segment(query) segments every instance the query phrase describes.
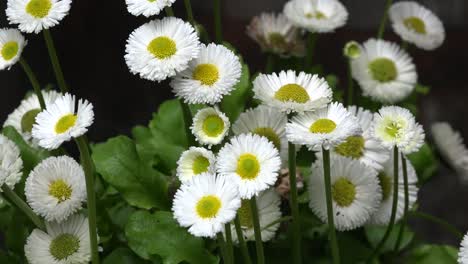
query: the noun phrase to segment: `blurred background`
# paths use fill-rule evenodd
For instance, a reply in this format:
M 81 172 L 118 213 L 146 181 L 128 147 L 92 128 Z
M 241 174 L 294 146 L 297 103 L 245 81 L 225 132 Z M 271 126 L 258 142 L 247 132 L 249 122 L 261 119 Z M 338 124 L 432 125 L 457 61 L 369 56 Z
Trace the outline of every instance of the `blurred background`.
M 129 134 L 133 126 L 147 123 L 162 101 L 174 97 L 166 82 L 156 83 L 143 80 L 129 72 L 124 60 L 125 43 L 131 31 L 150 19 L 135 17 L 128 13 L 124 0 L 80 0 L 73 2 L 71 12 L 52 32 L 66 79 L 73 93 L 92 102 L 95 108 L 96 121 L 88 134 L 92 141 L 99 142 L 118 134 Z M 468 0 L 425 0 L 420 2 L 439 16 L 444 23 L 446 30 L 446 40 L 442 47 L 434 51 L 428 52 L 412 48 L 410 52 L 417 66 L 420 83 L 431 87 L 431 93 L 420 100 L 420 121 L 428 132 L 433 121 L 448 121 L 468 139 L 468 83 Z M 364 41 L 375 35 L 385 4 L 385 0 L 341 0 L 350 13 L 348 24 L 333 34 L 320 34 L 315 54 L 315 61 L 323 64 L 326 73 L 335 73 L 345 83 L 346 64 L 342 56 L 342 48 L 348 40 Z M 419 192 L 419 205 L 421 211 L 443 218 L 464 232 L 468 229 L 468 201 L 467 186 L 463 186 L 452 171 L 442 165 L 439 173 Z M 265 11 L 281 12 L 286 0 L 237 0 L 223 2 L 223 24 L 224 38 L 238 49 L 254 73 L 263 69 L 266 57 L 261 53 L 259 48 L 245 33 L 246 26 L 253 16 Z M 22 69 L 15 65 L 10 71 L 0 71 L 0 125 L 4 122 L 8 114 L 16 108 L 26 92 L 32 89 Z M 28 44 L 23 55 L 29 62 L 43 85 L 55 82 L 47 51 L 41 34 L 28 34 Z M 451 234 L 430 223 L 420 220 L 411 222 L 419 237 L 434 243 L 449 243 L 455 245 L 460 243 Z M 195 19 L 204 25 L 213 37 L 211 0 L 192 0 Z M 186 18 L 182 0 L 177 0 L 174 6 L 176 16 Z M 400 41 L 389 27 L 385 35 L 386 39 Z M 0 13 L 0 28 L 9 26 L 4 13 Z M 0 10 L 5 10 L 7 1 L 0 1 Z

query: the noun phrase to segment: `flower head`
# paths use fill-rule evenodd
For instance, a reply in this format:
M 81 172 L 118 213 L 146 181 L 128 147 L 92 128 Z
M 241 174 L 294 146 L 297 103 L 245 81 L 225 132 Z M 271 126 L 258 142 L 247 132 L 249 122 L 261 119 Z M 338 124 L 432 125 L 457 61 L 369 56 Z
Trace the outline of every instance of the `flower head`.
M 209 107 L 200 110 L 196 113 L 193 119 L 193 124 L 191 128 L 192 132 L 195 136 L 196 140 L 200 143 L 206 145 L 210 148 L 214 145 L 220 144 L 229 131 L 230 124 L 229 120 L 225 114 L 221 112 L 216 108 Z
M 169 7 L 177 0 L 126 0 L 126 1 L 128 12 L 135 16 L 139 16 L 142 15 L 146 17 L 151 17 L 149 16 L 158 15 L 165 7 Z
M 345 46 L 343 50 L 343 54 L 350 59 L 355 59 L 361 56 L 362 51 L 361 50 L 362 48 L 360 44 L 355 41 L 349 41 Z
M 461 264 L 468 264 L 468 234 L 465 234 L 461 243 L 458 255 L 458 263 Z
M 6 28 L 2 28 L 0 31 L 0 70 L 9 69 L 20 59 L 23 50 L 27 43 L 24 37 L 19 30 L 15 29 Z
M 216 159 L 215 155 L 210 151 L 204 148 L 196 147 L 190 147 L 190 149 L 183 152 L 180 158 L 177 163 L 177 176 L 181 182 L 186 182 L 199 175 L 203 173 L 209 173 L 213 174 L 216 173 L 216 166 L 215 168 Z
M 22 176 L 23 162 L 20 155 L 20 151 L 16 144 L 12 141 L 6 137 L 0 134 L 0 187 L 4 184 L 13 189 L 16 184 L 20 181 Z

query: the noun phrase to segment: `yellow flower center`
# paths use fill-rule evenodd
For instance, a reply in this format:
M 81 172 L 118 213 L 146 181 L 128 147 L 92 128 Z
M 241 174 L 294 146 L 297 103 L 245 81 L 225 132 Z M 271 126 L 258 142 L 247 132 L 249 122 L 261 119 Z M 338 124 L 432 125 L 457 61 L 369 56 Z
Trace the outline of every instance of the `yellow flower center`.
M 77 119 L 77 115 L 72 114 L 68 114 L 60 118 L 55 127 L 55 132 L 58 134 L 62 134 L 66 132 L 72 127 L 75 125 Z
M 253 132 L 253 133 L 267 138 L 269 141 L 273 143 L 275 147 L 279 150 L 281 149 L 281 140 L 280 138 L 272 128 L 268 127 L 257 127 Z
M 314 12 L 316 13 L 312 13 L 310 12 L 305 14 L 306 18 L 312 19 L 310 18 L 312 18 L 320 20 L 321 19 L 325 19 L 328 17 L 322 12 L 317 10 L 317 11 Z
M 281 33 L 273 32 L 268 35 L 268 39 L 272 46 L 283 48 L 283 47 L 287 46 L 287 44 L 286 40 L 282 34 Z
M 42 18 L 46 17 L 49 13 L 50 9 L 52 8 L 52 4 L 51 0 L 30 0 L 26 6 L 26 12 L 32 16 L 36 18 Z
M 336 123 L 333 121 L 329 119 L 323 118 L 324 119 L 319 119 L 314 122 L 309 128 L 310 132 L 315 133 L 319 133 L 326 134 L 330 133 L 334 131 L 336 127 Z
M 246 153 L 247 154 L 242 154 L 238 159 L 236 172 L 242 179 L 247 180 L 251 180 L 255 179 L 258 175 L 260 171 L 260 164 L 256 156 L 252 154 Z
M 156 2 L 156 0 L 146 0 L 149 2 Z
M 59 203 L 67 200 L 70 199 L 72 193 L 72 189 L 64 180 L 60 179 L 49 184 L 49 194 L 59 200 Z
M 11 42 L 6 42 L 3 46 L 1 50 L 1 55 L 5 61 L 8 61 L 14 58 L 18 53 L 19 47 L 18 43 L 14 41 L 9 41 Z
M 396 138 L 399 137 L 400 131 L 403 127 L 403 125 L 401 122 L 395 121 L 391 121 L 386 125 L 385 129 L 385 133 L 392 138 Z
M 387 58 L 377 58 L 369 63 L 368 67 L 373 79 L 382 83 L 390 82 L 395 80 L 398 74 L 398 72 L 395 63 L 391 60 Z
M 341 178 L 336 181 L 335 182 L 332 187 L 332 196 L 334 201 L 341 207 L 347 207 L 351 205 L 354 201 L 356 197 L 356 188 L 354 184 L 352 182 L 345 178 Z
M 364 152 L 365 141 L 363 137 L 361 136 L 351 136 L 346 139 L 346 141 L 342 143 L 335 148 L 335 152 L 343 156 L 352 158 L 357 159 L 361 158 L 363 156 Z
M 359 57 L 361 53 L 361 49 L 359 45 L 358 44 L 354 42 L 349 42 L 345 47 L 345 55 L 351 58 L 355 58 Z
M 61 234 L 53 239 L 49 247 L 50 254 L 57 260 L 63 260 L 70 256 L 78 251 L 80 246 L 79 244 L 80 240 L 75 235 L 69 234 Z
M 306 103 L 310 98 L 307 92 L 302 86 L 295 84 L 288 84 L 283 86 L 277 91 L 276 92 L 274 96 L 277 100 L 284 102 L 293 101 L 291 102 L 302 103 Z
M 416 32 L 416 33 L 423 34 L 423 35 L 427 33 L 426 31 L 426 27 L 424 21 L 417 17 L 407 17 L 409 18 L 404 19 L 403 23 L 407 28 Z
M 378 177 L 379 179 L 379 183 L 382 189 L 382 199 L 383 201 L 387 200 L 390 196 L 392 189 L 392 179 L 385 174 L 383 173 L 379 173 Z
M 212 195 L 209 195 L 202 197 L 197 203 L 196 207 L 196 211 L 199 216 L 200 217 L 204 219 L 216 217 L 217 214 L 222 205 L 221 200 L 216 196 Z
M 177 50 L 176 43 L 171 39 L 167 37 L 163 36 L 155 38 L 151 41 L 147 47 L 147 50 L 155 57 L 161 60 L 167 59 L 175 54 Z
M 217 66 L 213 64 L 199 64 L 195 69 L 193 73 L 193 79 L 200 81 L 203 85 L 211 86 L 216 83 L 219 79 L 219 72 Z
M 218 136 L 223 133 L 225 125 L 224 122 L 220 116 L 216 115 L 211 115 L 207 117 L 206 117 L 204 121 L 203 122 L 203 131 L 206 135 L 210 137 L 214 137 Z
M 30 133 L 35 122 L 35 120 L 36 116 L 42 111 L 39 109 L 32 109 L 24 114 L 21 120 L 21 129 L 24 134 L 24 132 L 28 132 Z
M 208 159 L 206 157 L 202 156 L 197 156 L 193 162 L 192 167 L 192 169 L 194 174 L 198 174 L 202 173 L 207 172 L 210 165 L 210 163 Z
M 241 207 L 238 209 L 237 213 L 242 227 L 251 228 L 253 227 L 253 221 L 251 208 L 249 200 L 242 200 L 241 203 Z

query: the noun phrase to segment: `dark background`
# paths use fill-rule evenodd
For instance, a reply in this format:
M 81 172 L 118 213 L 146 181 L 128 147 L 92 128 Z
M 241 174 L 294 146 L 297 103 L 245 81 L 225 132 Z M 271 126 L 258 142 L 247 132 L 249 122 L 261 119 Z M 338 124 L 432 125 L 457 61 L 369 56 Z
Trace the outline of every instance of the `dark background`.
M 166 83 L 159 84 L 143 80 L 129 73 L 124 60 L 125 42 L 130 32 L 150 19 L 133 16 L 127 12 L 124 0 L 79 0 L 73 2 L 71 12 L 59 25 L 52 30 L 66 79 L 73 93 L 92 102 L 95 108 L 96 120 L 88 136 L 94 141 L 102 141 L 117 134 L 129 134 L 132 127 L 138 124 L 146 124 L 162 101 L 174 97 Z M 420 121 L 428 132 L 432 121 L 448 121 L 468 139 L 467 105 L 468 73 L 468 0 L 425 0 L 420 2 L 436 13 L 444 22 L 446 30 L 446 40 L 442 47 L 435 51 L 427 52 L 414 48 L 410 50 L 418 69 L 420 83 L 432 86 L 431 94 L 420 100 Z M 384 0 L 342 0 L 350 14 L 348 24 L 333 34 L 320 34 L 314 60 L 323 64 L 327 73 L 336 73 L 345 81 L 345 66 L 341 53 L 342 48 L 347 41 L 353 39 L 361 42 L 375 35 L 384 6 Z M 459 228 L 463 232 L 468 229 L 468 203 L 467 186 L 461 185 L 455 174 L 443 166 L 437 176 L 420 190 L 419 201 L 421 211 L 429 213 L 445 219 Z M 286 0 L 223 0 L 223 21 L 224 39 L 238 48 L 253 72 L 263 69 L 265 58 L 259 51 L 258 46 L 245 35 L 245 28 L 252 16 L 264 11 L 280 12 Z M 32 89 L 20 66 L 15 66 L 9 71 L 0 71 L 0 124 L 4 121 L 9 113 L 15 109 L 25 93 Z M 29 43 L 23 54 L 39 77 L 41 84 L 54 83 L 55 79 L 41 34 L 27 34 Z M 417 221 L 412 224 L 420 237 L 435 243 L 450 243 L 456 245 L 460 243 L 452 235 L 427 222 Z M 211 34 L 212 15 L 211 0 L 192 0 L 195 19 L 205 25 Z M 5 15 L 6 1 L 0 1 L 0 27 L 9 27 Z M 174 6 L 176 16 L 186 18 L 182 0 L 177 0 Z M 389 28 L 384 38 L 399 41 Z

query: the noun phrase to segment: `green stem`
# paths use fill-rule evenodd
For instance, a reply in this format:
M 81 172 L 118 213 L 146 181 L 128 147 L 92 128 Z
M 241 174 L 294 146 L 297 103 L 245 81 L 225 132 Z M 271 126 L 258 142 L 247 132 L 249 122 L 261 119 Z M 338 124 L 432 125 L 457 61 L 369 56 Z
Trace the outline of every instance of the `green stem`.
M 234 253 L 233 244 L 232 240 L 231 227 L 230 223 L 226 223 L 225 225 L 226 243 L 226 251 L 229 259 L 229 263 L 234 264 Z
M 351 64 L 351 60 L 347 58 L 348 81 L 348 85 L 347 100 L 347 106 L 349 106 L 353 105 L 354 93 L 354 82 L 352 76 Z
M 253 221 L 255 237 L 256 248 L 257 254 L 257 264 L 263 264 L 265 263 L 264 254 L 263 243 L 261 234 L 261 230 L 258 211 L 256 199 L 255 195 L 250 199 L 250 203 Z
M 216 43 L 220 44 L 221 43 L 223 39 L 222 32 L 221 10 L 221 0 L 213 0 L 214 19 L 215 29 L 215 37 Z
M 218 245 L 220 249 L 222 257 L 224 261 L 224 263 L 229 263 L 228 260 L 229 262 L 227 255 L 226 249 L 226 245 L 222 232 L 219 232 L 217 235 L 217 239 Z
M 19 208 L 36 226 L 38 228 L 46 232 L 46 228 L 44 223 L 41 218 L 38 217 L 32 210 L 26 202 L 25 202 L 10 188 L 5 184 L 4 183 L 2 187 L 1 188 L 5 197 Z
M 197 144 L 195 139 L 190 128 L 193 121 L 192 114 L 189 105 L 183 102 L 182 99 L 179 99 L 180 105 L 181 105 L 184 122 L 184 126 L 186 134 L 188 144 L 190 145 L 188 146 L 196 146 Z
M 239 243 L 239 245 L 241 252 L 244 261 L 242 262 L 245 264 L 252 264 L 252 263 L 248 249 L 247 245 L 244 239 L 243 233 L 241 227 L 240 220 L 238 215 L 237 214 L 234 221 L 235 225 L 235 228 L 237 236 Z
M 331 184 L 330 165 L 330 152 L 328 149 L 322 148 L 323 156 L 323 166 L 324 172 L 325 188 L 327 208 L 328 227 L 330 243 L 332 254 L 334 264 L 340 264 L 340 256 L 339 249 L 337 241 L 335 228 L 334 221 L 334 217 L 332 199 L 332 188 Z
M 403 170 L 404 190 L 404 214 L 401 223 L 396 243 L 394 249 L 395 253 L 396 251 L 397 253 L 400 248 L 401 243 L 403 236 L 405 226 L 407 221 L 407 217 L 409 208 L 409 193 L 408 180 L 407 165 L 407 161 L 404 155 L 402 154 L 401 153 L 402 166 Z
M 401 45 L 402 49 L 406 51 L 408 51 L 409 45 L 410 44 L 406 41 L 403 41 Z
M 421 212 L 409 212 L 409 215 L 412 216 L 427 220 L 436 224 L 440 226 L 457 237 L 457 238 L 461 240 L 463 238 L 464 234 L 460 232 L 457 228 L 453 226 L 444 220 L 443 220 L 432 215 Z
M 44 28 L 43 33 L 44 37 L 48 51 L 53 68 L 57 81 L 57 83 L 62 93 L 65 93 L 69 91 L 68 87 L 67 87 L 62 69 L 58 58 L 53 39 L 51 34 L 49 30 Z
M 378 39 L 382 39 L 385 31 L 386 24 L 388 17 L 388 11 L 392 3 L 392 0 L 387 0 L 386 2 L 384 14 L 383 15 L 380 24 L 377 36 Z
M 42 94 L 40 85 L 34 73 L 29 65 L 26 60 L 22 57 L 20 57 L 20 63 L 28 78 L 31 83 L 32 86 L 36 95 L 37 95 L 40 105 L 40 106 L 43 111 L 46 107 L 44 99 Z
M 309 32 L 308 34 L 307 32 L 307 46 L 305 62 L 305 71 L 309 71 L 313 64 L 313 57 L 316 45 L 317 34 Z
M 172 17 L 174 17 L 174 12 L 171 6 L 167 6 L 166 8 L 165 6 L 165 11 L 167 16 Z
M 265 68 L 265 73 L 268 74 L 273 72 L 274 71 L 275 63 L 275 55 L 271 53 L 268 53 L 267 56 L 267 60 Z
M 98 242 L 97 231 L 96 207 L 96 203 L 94 183 L 94 164 L 91 158 L 88 145 L 87 139 L 83 136 L 76 138 L 76 143 L 80 152 L 80 156 L 81 164 L 84 170 L 86 183 L 87 197 L 88 220 L 89 226 L 89 231 L 91 246 L 92 264 L 99 264 Z
M 296 151 L 294 143 L 288 143 L 288 166 L 289 170 L 290 190 L 290 205 L 292 217 L 293 242 L 292 249 L 293 250 L 292 255 L 294 264 L 298 264 L 302 262 L 301 255 L 301 241 L 299 212 L 298 199 L 297 183 L 296 172 Z
M 195 22 L 194 18 L 191 4 L 190 0 L 184 0 L 184 3 L 187 15 L 188 20 L 192 26 L 195 26 Z
M 383 247 L 388 239 L 394 226 L 395 221 L 398 202 L 399 173 L 399 154 L 398 147 L 395 146 L 393 151 L 394 163 L 394 168 L 393 191 L 393 198 L 391 215 L 389 223 L 386 231 L 383 237 L 371 255 L 368 261 L 368 263 L 372 263 L 373 259 L 378 256 L 379 252 Z

